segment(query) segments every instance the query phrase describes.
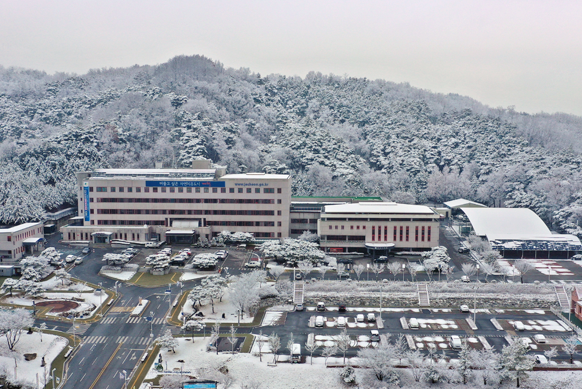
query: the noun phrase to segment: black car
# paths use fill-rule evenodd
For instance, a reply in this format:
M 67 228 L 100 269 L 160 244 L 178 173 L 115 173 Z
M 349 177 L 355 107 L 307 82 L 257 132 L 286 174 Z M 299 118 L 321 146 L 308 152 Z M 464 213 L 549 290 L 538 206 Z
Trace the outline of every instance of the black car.
M 339 304 L 338 311 L 339 312 L 346 312 L 346 304 Z
M 468 248 L 464 247 L 460 247 L 458 250 L 458 252 L 463 254 L 468 253 L 471 251 Z

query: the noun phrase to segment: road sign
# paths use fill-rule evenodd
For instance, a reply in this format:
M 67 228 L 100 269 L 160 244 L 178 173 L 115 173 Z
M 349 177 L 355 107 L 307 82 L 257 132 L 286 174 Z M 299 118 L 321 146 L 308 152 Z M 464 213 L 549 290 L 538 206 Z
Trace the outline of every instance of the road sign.
M 171 289 L 166 289 L 165 293 L 167 294 L 171 294 Z
M 146 321 L 150 322 L 151 321 L 154 319 L 150 316 L 147 316 L 146 319 Z

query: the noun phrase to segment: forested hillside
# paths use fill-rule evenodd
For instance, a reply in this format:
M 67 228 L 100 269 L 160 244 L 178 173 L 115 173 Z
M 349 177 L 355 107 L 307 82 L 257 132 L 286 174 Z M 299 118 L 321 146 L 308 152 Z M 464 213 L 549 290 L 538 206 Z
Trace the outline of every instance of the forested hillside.
M 403 84 L 310 73 L 306 78 L 272 75 L 265 77 L 246 69 L 232 70 L 202 56 L 177 57 L 162 65 L 91 71 L 82 77 L 65 74 L 48 75 L 39 71 L 0 68 L 0 224 L 42 219 L 43 212 L 75 202 L 75 172 L 101 167 L 153 167 L 155 161 L 170 167 L 186 167 L 196 158 L 209 158 L 215 163 L 228 166 L 228 172 L 260 171 L 292 174 L 294 195 L 380 195 L 395 201 L 414 203 L 438 202 L 463 197 L 488 204 L 531 208 L 556 229 L 582 235 L 578 225 L 582 215 L 582 118 L 563 114 L 523 114 L 510 109 L 491 109 L 467 97 L 432 93 Z

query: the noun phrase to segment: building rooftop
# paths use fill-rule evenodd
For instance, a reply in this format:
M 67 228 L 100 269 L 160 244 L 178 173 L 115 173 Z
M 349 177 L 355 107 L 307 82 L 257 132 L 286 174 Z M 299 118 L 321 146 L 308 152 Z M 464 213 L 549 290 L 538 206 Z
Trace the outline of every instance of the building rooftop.
M 278 174 L 254 173 L 246 173 L 242 174 L 227 174 L 221 177 L 220 180 L 229 179 L 253 179 L 262 180 L 260 179 L 269 180 L 277 179 L 280 180 L 288 180 L 290 177 L 290 175 Z
M 467 216 L 477 236 L 486 236 L 490 239 L 527 239 L 527 237 L 547 237 L 552 236 L 551 232 L 539 216 L 529 209 L 525 208 L 460 208 Z
M 402 204 L 391 202 L 384 202 L 380 203 L 374 202 L 369 203 L 354 203 L 335 205 L 329 205 L 325 206 L 324 213 L 329 214 L 329 213 L 344 214 L 352 213 L 365 214 L 415 214 L 436 215 L 435 211 L 427 206 L 419 205 Z
M 444 203 L 444 205 L 451 209 L 455 208 L 470 207 L 477 207 L 488 208 L 484 205 L 479 203 L 464 199 L 458 199 L 450 201 Z
M 32 223 L 24 223 L 13 227 L 7 228 L 0 228 L 0 233 L 16 233 L 25 229 L 33 227 L 43 223 L 38 222 L 34 222 Z

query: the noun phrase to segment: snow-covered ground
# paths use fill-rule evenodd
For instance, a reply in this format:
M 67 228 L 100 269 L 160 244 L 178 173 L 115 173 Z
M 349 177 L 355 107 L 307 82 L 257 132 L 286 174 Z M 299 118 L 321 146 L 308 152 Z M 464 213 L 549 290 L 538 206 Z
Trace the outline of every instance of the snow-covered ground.
M 180 278 L 179 280 L 182 281 L 186 281 L 193 280 L 197 279 L 204 278 L 212 274 L 216 274 L 215 272 L 211 273 L 204 273 L 184 272 Z
M 212 307 L 210 303 L 203 305 L 200 309 L 204 315 L 203 322 L 213 322 L 219 321 L 222 323 L 238 323 L 236 307 L 228 301 L 228 296 L 224 297 L 222 302 L 216 301 L 214 307 L 214 313 L 212 313 Z M 182 311 L 186 315 L 194 312 L 191 300 L 187 300 L 184 305 Z M 240 321 L 242 323 L 249 323 L 253 321 L 254 317 L 249 317 L 246 313 Z M 223 313 L 225 316 L 224 320 L 222 317 Z
M 93 315 L 99 308 L 102 303 L 104 303 L 107 298 L 107 294 L 103 293 L 101 297 L 97 294 L 93 293 L 54 292 L 49 293 L 43 293 L 44 300 L 34 300 L 38 303 L 39 301 L 60 300 L 70 300 L 73 298 L 85 300 L 83 301 L 74 301 L 80 305 L 76 308 L 67 312 L 82 312 L 92 307 L 93 307 L 89 317 Z M 4 298 L 3 302 L 10 304 L 13 304 L 25 306 L 33 306 L 33 301 L 32 299 L 21 296 L 13 296 Z M 46 314 L 55 316 L 60 314 L 50 311 Z
M 40 387 L 44 387 L 48 380 L 50 373 L 50 364 L 68 343 L 67 339 L 55 335 L 47 334 L 42 334 L 42 343 L 40 333 L 36 332 L 32 334 L 27 334 L 25 330 L 21 336 L 20 340 L 15 347 L 15 352 L 11 353 L 8 349 L 5 337 L 0 338 L 0 368 L 10 381 L 25 383 L 33 387 Z M 31 361 L 24 361 L 23 353 L 37 353 L 37 358 Z M 41 367 L 41 360 L 44 355 L 46 367 Z M 16 373 L 14 368 L 15 364 L 14 358 L 16 358 L 17 366 Z M 37 386 L 37 378 L 40 385 Z M 47 381 L 44 380 L 46 375 Z
M 119 272 L 105 271 L 101 271 L 100 274 L 110 278 L 123 281 L 127 281 L 131 279 L 136 273 L 138 271 L 125 271 Z
M 71 283 L 70 285 L 64 284 L 63 286 L 63 282 L 56 277 L 53 277 L 47 280 L 38 283 L 46 290 L 64 290 L 81 291 L 79 292 L 85 291 L 89 291 L 93 290 L 93 288 L 83 283 Z

